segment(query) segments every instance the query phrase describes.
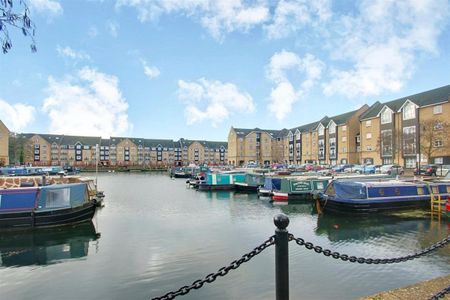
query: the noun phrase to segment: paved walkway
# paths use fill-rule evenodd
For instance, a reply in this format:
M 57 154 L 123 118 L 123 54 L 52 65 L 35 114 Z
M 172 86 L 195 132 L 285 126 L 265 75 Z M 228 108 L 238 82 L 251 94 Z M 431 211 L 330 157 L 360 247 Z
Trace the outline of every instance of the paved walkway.
M 438 292 L 442 290 L 450 285 L 450 275 L 446 276 L 437 278 L 427 281 L 394 290 L 388 291 L 362 298 L 361 300 L 422 300 L 427 300 L 431 297 Z M 450 300 L 450 294 L 446 294 L 446 296 L 440 299 L 445 299 Z

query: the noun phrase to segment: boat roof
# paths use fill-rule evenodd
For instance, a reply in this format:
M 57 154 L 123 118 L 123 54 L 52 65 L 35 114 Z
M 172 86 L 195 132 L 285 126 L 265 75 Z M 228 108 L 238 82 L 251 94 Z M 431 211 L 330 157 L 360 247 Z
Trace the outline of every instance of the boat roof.
M 353 182 L 356 183 L 370 187 L 394 187 L 409 186 L 426 185 L 425 183 L 419 182 L 409 182 L 397 180 L 392 180 L 388 181 L 357 181 Z

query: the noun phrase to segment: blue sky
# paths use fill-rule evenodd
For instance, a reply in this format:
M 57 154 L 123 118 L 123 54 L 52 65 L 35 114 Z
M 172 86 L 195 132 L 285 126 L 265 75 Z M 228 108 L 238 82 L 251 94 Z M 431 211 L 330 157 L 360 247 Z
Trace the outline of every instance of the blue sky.
M 12 131 L 82 135 L 123 136 L 150 138 L 226 140 L 230 127 L 277 129 L 290 128 L 355 109 L 364 104 L 390 100 L 450 84 L 450 1 L 434 0 L 309 1 L 303 0 L 280 1 L 270 0 L 250 1 L 234 0 L 27 0 L 36 29 L 37 54 L 29 52 L 29 39 L 10 29 L 13 47 L 9 54 L 0 54 L 0 118 Z

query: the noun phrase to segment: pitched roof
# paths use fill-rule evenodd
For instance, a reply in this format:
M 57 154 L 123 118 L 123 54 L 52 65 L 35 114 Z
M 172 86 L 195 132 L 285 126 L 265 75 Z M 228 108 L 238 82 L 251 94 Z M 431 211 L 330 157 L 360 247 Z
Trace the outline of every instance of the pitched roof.
M 173 140 L 165 139 L 145 139 L 144 141 L 144 145 L 147 147 L 156 147 L 159 145 L 164 148 L 172 148 L 177 147 L 174 142 Z
M 273 137 L 275 138 L 279 136 L 281 130 L 270 130 L 257 128 L 249 129 L 237 128 L 233 128 L 235 131 L 238 137 L 244 137 L 251 133 L 252 132 L 263 132 L 267 133 Z
M 329 118 L 331 122 L 332 119 L 336 125 L 338 125 L 345 124 L 354 114 L 358 112 L 359 108 L 358 110 L 351 111 L 349 112 L 334 116 Z
M 100 143 L 101 141 L 101 137 L 85 136 L 74 136 L 62 135 L 62 139 L 60 143 L 62 145 L 74 145 L 79 142 L 83 145 L 95 146 L 95 145 Z
M 390 101 L 382 103 L 378 102 L 378 101 L 373 104 L 365 114 L 361 115 L 360 120 L 376 117 L 384 106 L 387 106 L 395 112 L 397 112 L 408 99 L 420 107 L 430 105 L 441 103 L 450 100 L 450 85 L 446 85 L 438 88 L 416 94 L 400 98 Z
M 4 127 L 4 130 L 5 128 L 8 133 L 11 132 L 9 130 L 4 123 L 0 120 L 0 127 Z

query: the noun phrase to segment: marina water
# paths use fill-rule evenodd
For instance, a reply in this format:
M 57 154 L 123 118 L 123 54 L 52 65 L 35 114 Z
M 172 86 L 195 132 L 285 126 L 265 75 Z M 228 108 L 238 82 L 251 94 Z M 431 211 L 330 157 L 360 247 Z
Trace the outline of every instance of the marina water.
M 186 188 L 185 179 L 170 179 L 166 174 L 131 174 L 109 173 L 98 176 L 99 188 L 106 192 L 105 207 L 99 210 L 92 223 L 73 229 L 56 229 L 36 234 L 24 233 L 15 235 L 0 233 L 0 299 L 149 299 L 177 289 L 218 270 L 248 252 L 274 234 L 273 216 L 284 212 L 290 219 L 289 232 L 322 247 L 351 255 L 376 258 L 387 258 L 413 254 L 450 234 L 448 220 L 432 221 L 428 212 L 418 211 L 385 216 L 360 217 L 354 216 L 317 215 L 312 203 L 281 206 L 274 206 L 267 200 L 259 199 L 253 194 L 239 194 L 231 192 L 201 192 Z M 354 299 L 381 291 L 404 286 L 450 273 L 450 250 L 448 246 L 429 255 L 409 262 L 387 265 L 360 265 L 333 259 L 290 243 L 290 299 Z M 274 266 L 274 246 L 269 248 L 235 270 L 198 290 L 194 290 L 179 299 L 275 299 Z

